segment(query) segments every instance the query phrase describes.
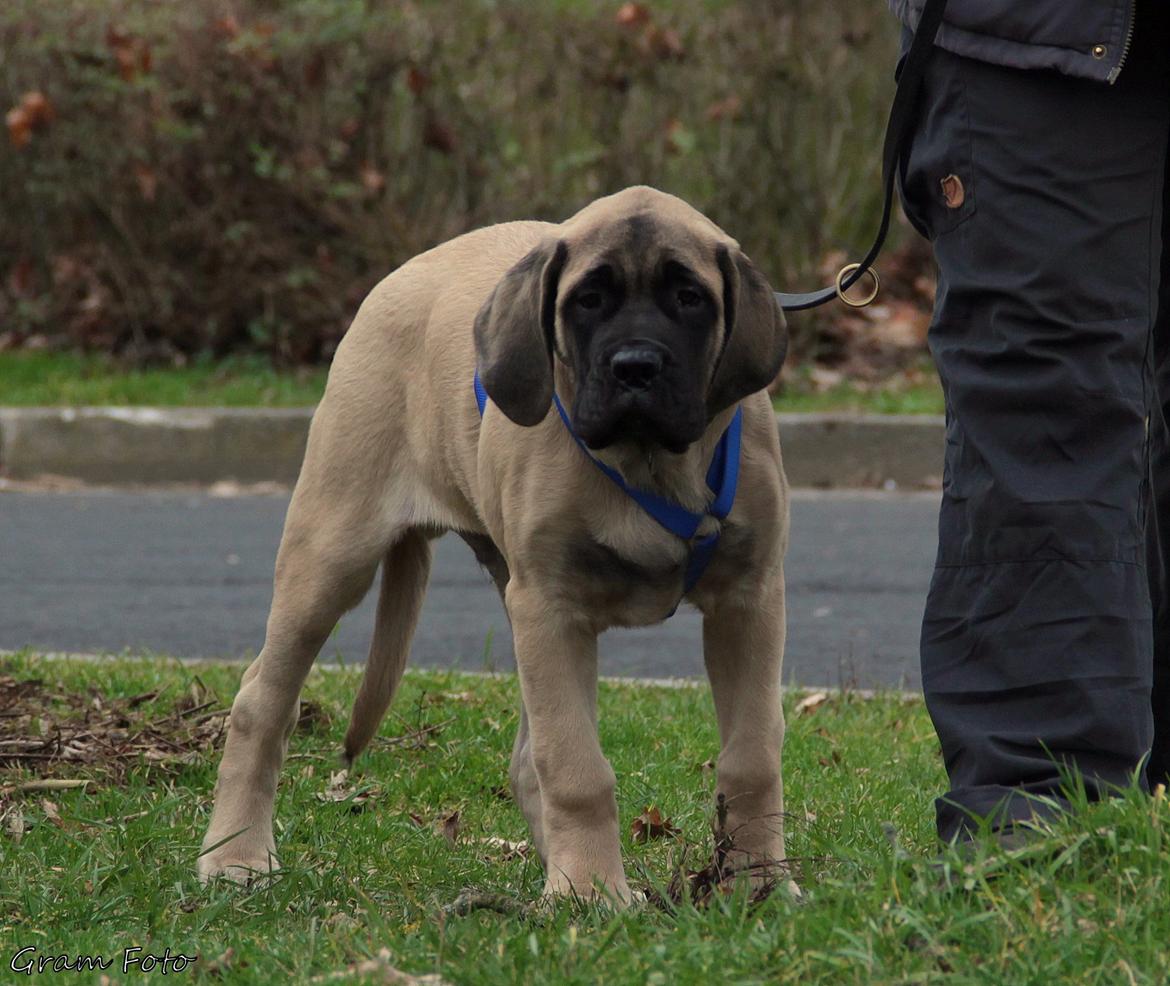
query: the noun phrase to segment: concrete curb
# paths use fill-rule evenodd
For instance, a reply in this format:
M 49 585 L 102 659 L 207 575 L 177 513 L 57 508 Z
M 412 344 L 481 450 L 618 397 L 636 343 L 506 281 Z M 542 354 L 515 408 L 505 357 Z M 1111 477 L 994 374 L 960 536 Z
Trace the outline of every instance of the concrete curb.
M 69 661 L 99 663 L 129 661 L 178 663 L 184 667 L 247 667 L 255 658 L 226 659 L 204 658 L 179 658 L 148 654 L 77 652 L 39 652 L 30 649 L 16 650 L 0 648 L 0 659 L 26 655 L 45 661 Z M 865 689 L 834 686 L 796 686 L 782 684 L 782 693 L 798 695 L 823 695 L 840 698 L 852 697 L 863 700 L 888 697 L 894 697 L 906 702 L 918 702 L 921 698 L 921 691 L 890 688 Z M 676 690 L 709 689 L 708 679 L 699 677 L 647 677 L 600 675 L 597 680 L 605 684 L 636 688 L 643 687 Z M 486 671 L 430 666 L 409 666 L 403 671 L 406 676 L 443 673 L 472 678 L 503 679 L 517 679 L 517 672 Z M 311 670 L 322 673 L 364 670 L 364 664 L 353 663 L 341 665 L 318 658 Z
M 51 477 L 104 485 L 237 482 L 291 484 L 297 478 L 313 409 L 147 408 L 90 407 L 78 408 L 0 408 L 0 472 L 6 479 L 20 481 Z M 943 418 L 932 416 L 889 416 L 834 414 L 782 414 L 777 416 L 787 475 L 792 486 L 824 488 L 935 488 L 941 480 L 944 437 Z

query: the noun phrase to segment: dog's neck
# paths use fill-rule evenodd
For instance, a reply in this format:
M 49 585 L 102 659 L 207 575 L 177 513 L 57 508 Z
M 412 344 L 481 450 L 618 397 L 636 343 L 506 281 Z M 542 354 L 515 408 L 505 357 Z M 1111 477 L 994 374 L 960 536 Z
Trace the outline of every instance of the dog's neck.
M 617 443 L 592 453 L 599 461 L 618 471 L 630 486 L 656 493 L 692 511 L 703 511 L 711 499 L 711 491 L 706 482 L 707 471 L 718 443 L 733 418 L 736 406 L 719 413 L 709 424 L 701 439 L 681 453 L 673 453 L 663 448 L 630 441 Z M 558 362 L 555 375 L 556 390 L 566 408 L 571 408 L 575 393 L 571 370 Z

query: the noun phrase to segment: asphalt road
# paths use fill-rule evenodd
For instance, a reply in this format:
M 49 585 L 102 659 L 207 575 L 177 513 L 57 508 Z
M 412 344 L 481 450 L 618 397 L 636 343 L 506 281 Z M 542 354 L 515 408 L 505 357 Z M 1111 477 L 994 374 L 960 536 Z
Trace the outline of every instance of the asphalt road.
M 0 494 L 0 648 L 95 652 L 147 649 L 183 657 L 241 658 L 255 653 L 262 643 L 274 560 L 287 503 L 287 496 L 214 497 L 200 493 L 5 493 Z M 796 493 L 792 506 L 791 548 L 786 565 L 789 622 L 784 679 L 794 684 L 918 687 L 917 636 L 934 550 L 936 495 L 832 494 Z M 450 535 L 438 542 L 431 583 L 410 661 L 417 665 L 505 669 L 513 667 L 509 627 L 494 589 L 462 542 Z M 654 677 L 702 675 L 700 616 L 684 609 L 670 620 L 652 629 L 611 631 L 601 639 L 602 673 Z M 363 661 L 373 625 L 374 592 L 346 617 L 322 652 L 325 660 Z

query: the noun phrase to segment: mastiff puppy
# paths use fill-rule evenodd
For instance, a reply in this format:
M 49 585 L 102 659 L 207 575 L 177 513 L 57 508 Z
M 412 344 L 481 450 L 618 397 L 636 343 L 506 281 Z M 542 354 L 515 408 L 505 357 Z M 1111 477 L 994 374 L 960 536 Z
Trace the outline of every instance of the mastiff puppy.
M 597 635 L 607 628 L 661 622 L 684 597 L 703 613 L 703 651 L 718 717 L 717 792 L 725 797 L 734 859 L 745 864 L 782 862 L 781 693 L 788 502 L 774 415 L 765 388 L 779 370 L 786 352 L 786 324 L 770 287 L 729 235 L 679 199 L 639 186 L 596 201 L 562 224 L 514 221 L 466 234 L 412 259 L 381 282 L 365 300 L 336 354 L 286 518 L 263 650 L 246 672 L 234 703 L 199 874 L 242 880 L 277 868 L 272 821 L 274 794 L 306 674 L 339 616 L 359 602 L 382 565 L 376 628 L 344 748 L 353 759 L 373 737 L 400 681 L 429 574 L 431 540 L 447 530 L 463 536 L 496 583 L 511 621 L 522 696 L 521 718 L 511 760 L 511 785 L 547 872 L 546 893 L 630 899 L 620 852 L 614 773 L 599 744 L 596 707 Z M 618 481 L 703 517 L 689 540 L 664 527 Z M 730 513 L 711 512 L 710 462 L 721 453 L 740 471 Z M 697 582 L 688 577 L 698 543 L 720 533 Z M 735 421 L 741 447 L 723 439 Z

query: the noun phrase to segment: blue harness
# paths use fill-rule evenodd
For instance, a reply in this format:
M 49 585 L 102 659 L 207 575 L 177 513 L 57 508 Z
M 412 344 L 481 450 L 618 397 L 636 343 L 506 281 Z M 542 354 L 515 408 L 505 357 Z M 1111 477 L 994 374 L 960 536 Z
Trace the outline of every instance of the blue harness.
M 720 530 L 694 541 L 700 523 L 707 515 L 722 522 L 730 513 L 735 499 L 739 472 L 742 425 L 742 408 L 738 408 L 731 422 L 719 440 L 707 473 L 706 481 L 715 498 L 705 512 L 694 512 L 655 493 L 630 486 L 619 472 L 596 458 L 573 429 L 568 414 L 555 391 L 553 401 L 564 425 L 577 444 L 593 464 L 667 531 L 687 542 L 690 548 L 684 582 L 684 596 L 691 591 L 704 574 L 717 548 Z M 488 398 L 477 371 L 474 377 L 474 389 L 480 416 L 484 414 Z M 667 616 L 672 616 L 677 609 L 677 604 Z

